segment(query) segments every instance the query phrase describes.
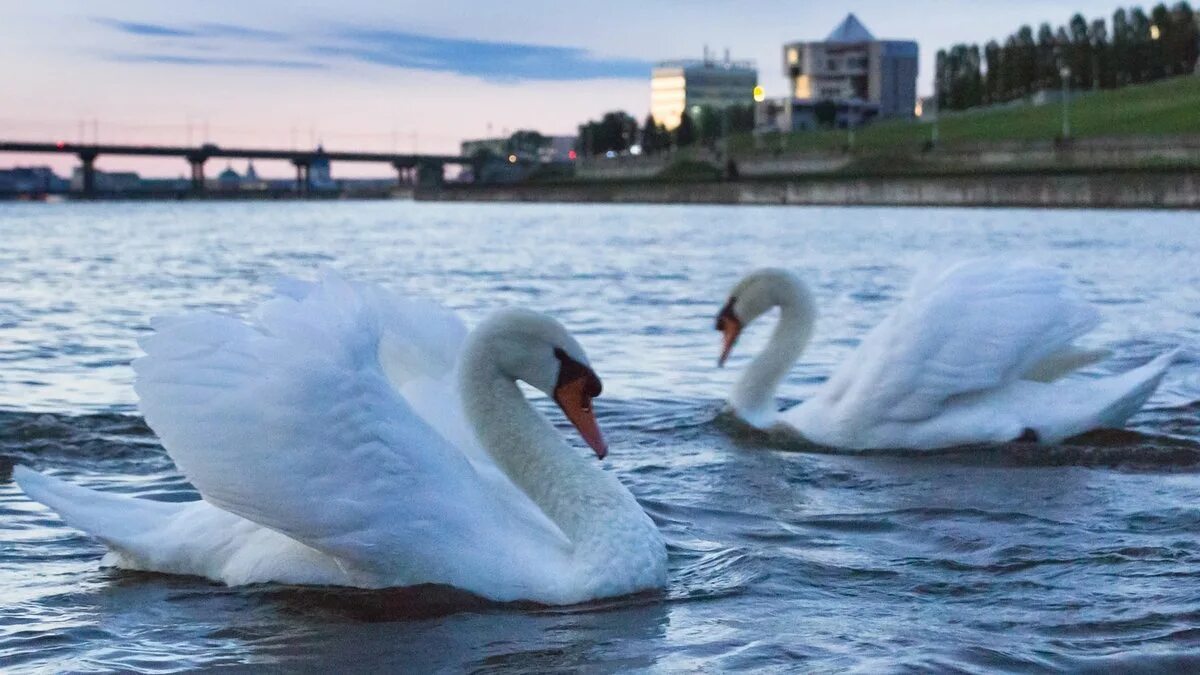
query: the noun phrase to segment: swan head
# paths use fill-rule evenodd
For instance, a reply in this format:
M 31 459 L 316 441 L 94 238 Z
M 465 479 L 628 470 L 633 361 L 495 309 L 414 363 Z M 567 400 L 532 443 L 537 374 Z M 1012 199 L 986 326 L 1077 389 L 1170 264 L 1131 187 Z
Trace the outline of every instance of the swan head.
M 502 374 L 515 381 L 522 381 L 550 396 L 601 460 L 607 455 L 607 446 L 596 420 L 591 400 L 601 394 L 603 384 L 593 370 L 585 352 L 571 334 L 557 321 L 545 315 L 527 309 L 510 309 L 494 313 L 475 332 L 488 341 L 492 356 Z
M 737 341 L 743 329 L 753 321 L 773 308 L 789 302 L 801 285 L 800 280 L 789 271 L 777 268 L 763 268 L 754 271 L 742 278 L 732 289 L 725 304 L 717 315 L 715 328 L 723 334 L 723 345 L 717 366 L 723 366 Z

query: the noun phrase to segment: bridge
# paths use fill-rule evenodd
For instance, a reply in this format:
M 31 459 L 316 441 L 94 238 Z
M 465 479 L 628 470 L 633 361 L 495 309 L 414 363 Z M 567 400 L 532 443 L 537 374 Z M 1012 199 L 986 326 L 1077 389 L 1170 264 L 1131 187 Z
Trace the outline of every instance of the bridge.
M 73 154 L 79 158 L 82 166 L 83 192 L 87 197 L 95 194 L 95 160 L 101 155 L 160 157 L 179 157 L 190 163 L 192 191 L 199 193 L 205 189 L 204 165 L 211 158 L 228 158 L 290 161 L 295 167 L 297 192 L 306 195 L 311 189 L 310 169 L 315 161 L 385 163 L 396 169 L 400 184 L 436 185 L 441 183 L 445 164 L 453 164 L 463 166 L 473 164 L 470 158 L 455 156 L 333 151 L 304 151 L 269 149 L 225 148 L 211 143 L 193 147 L 96 144 L 16 142 L 0 142 L 0 152 Z

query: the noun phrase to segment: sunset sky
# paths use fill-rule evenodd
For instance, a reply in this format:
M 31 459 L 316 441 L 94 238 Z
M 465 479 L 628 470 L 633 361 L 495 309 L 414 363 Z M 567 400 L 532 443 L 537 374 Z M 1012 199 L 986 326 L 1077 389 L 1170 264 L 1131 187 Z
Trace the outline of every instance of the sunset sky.
M 654 61 L 700 55 L 704 45 L 758 63 L 760 82 L 772 97 L 786 93 L 780 54 L 784 41 L 822 38 L 851 10 L 880 38 L 917 39 L 921 49 L 921 92 L 929 92 L 933 53 L 952 42 L 1002 37 L 1023 23 L 1063 23 L 1077 10 L 1089 17 L 1110 16 L 1117 5 L 1108 0 L 982 2 L 974 0 L 861 1 L 852 4 L 795 1 L 611 0 L 602 4 L 554 2 L 410 2 L 355 0 L 327 3 L 274 0 L 212 0 L 202 3 L 162 2 L 158 0 L 6 2 L 0 18 L 0 53 L 6 68 L 0 115 L 0 139 L 143 143 L 198 143 L 274 147 L 308 147 L 317 140 L 332 148 L 390 151 L 457 152 L 459 141 L 528 127 L 550 134 L 573 133 L 578 122 L 618 108 L 644 119 L 649 103 L 649 71 Z M 99 169 L 135 169 L 151 175 L 181 175 L 187 168 L 181 161 L 101 158 Z M 0 156 L 0 167 L 47 162 L 65 174 L 75 162 L 71 158 Z M 335 174 L 378 173 L 384 169 L 335 168 Z M 259 172 L 286 175 L 289 167 L 266 165 Z

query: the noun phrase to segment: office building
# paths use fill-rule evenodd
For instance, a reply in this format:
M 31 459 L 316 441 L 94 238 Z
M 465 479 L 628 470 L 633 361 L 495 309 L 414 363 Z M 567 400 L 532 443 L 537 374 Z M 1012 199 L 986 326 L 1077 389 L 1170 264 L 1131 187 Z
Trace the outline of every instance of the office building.
M 731 61 L 727 49 L 724 59 L 719 61 L 711 57 L 706 47 L 703 59 L 670 61 L 658 64 L 652 71 L 650 111 L 656 122 L 671 130 L 677 127 L 685 110 L 695 119 L 702 107 L 722 109 L 735 105 L 751 105 L 758 82 L 757 70 L 752 61 Z
M 907 118 L 915 116 L 917 105 L 916 84 L 918 68 L 918 45 L 915 41 L 878 39 L 851 13 L 822 41 L 787 43 L 783 49 L 784 71 L 789 83 L 790 94 L 781 115 L 775 117 L 776 125 L 786 130 L 803 129 L 820 122 L 813 113 L 824 102 L 832 102 L 836 127 L 857 126 L 874 118 Z M 760 109 L 759 120 L 764 117 Z

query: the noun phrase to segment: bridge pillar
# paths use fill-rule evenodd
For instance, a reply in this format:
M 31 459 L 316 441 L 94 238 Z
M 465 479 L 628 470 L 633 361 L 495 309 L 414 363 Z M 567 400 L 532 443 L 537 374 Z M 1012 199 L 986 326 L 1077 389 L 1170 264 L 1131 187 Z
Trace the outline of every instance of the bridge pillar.
M 407 187 L 412 185 L 411 171 L 413 167 L 409 164 L 396 161 L 392 163 L 397 172 L 398 184 L 401 187 Z
M 292 161 L 296 168 L 296 193 L 302 196 L 308 196 L 311 186 L 310 171 L 310 165 L 307 159 L 293 159 Z
M 191 188 L 193 192 L 198 193 L 205 191 L 205 180 L 204 165 L 208 157 L 193 155 L 187 158 L 191 167 Z
M 79 157 L 82 167 L 82 189 L 84 196 L 91 198 L 95 196 L 95 161 L 97 153 L 89 151 L 79 153 Z

